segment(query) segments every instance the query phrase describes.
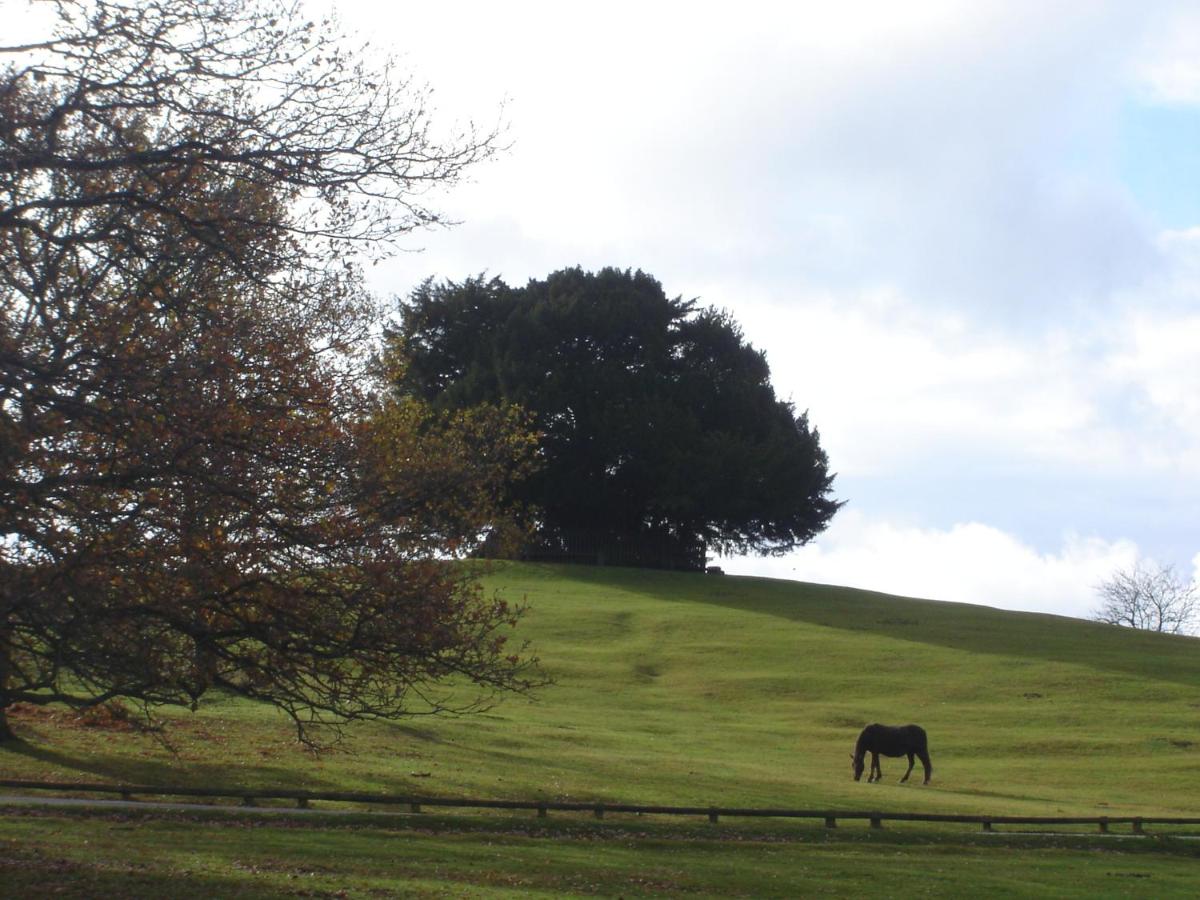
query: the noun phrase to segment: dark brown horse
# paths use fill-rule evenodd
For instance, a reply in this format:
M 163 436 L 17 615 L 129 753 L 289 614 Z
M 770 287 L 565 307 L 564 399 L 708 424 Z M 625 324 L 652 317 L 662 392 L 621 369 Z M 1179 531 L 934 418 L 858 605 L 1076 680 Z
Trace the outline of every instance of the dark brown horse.
M 852 755 L 854 780 L 860 780 L 864 767 L 864 755 L 869 752 L 872 758 L 868 782 L 879 781 L 882 777 L 879 761 L 879 754 L 889 757 L 908 756 L 908 769 L 900 781 L 906 782 L 914 766 L 914 756 L 921 760 L 925 771 L 924 783 L 928 785 L 932 772 L 932 766 L 928 752 L 926 731 L 917 725 L 888 726 L 875 723 L 866 726 L 859 735 Z

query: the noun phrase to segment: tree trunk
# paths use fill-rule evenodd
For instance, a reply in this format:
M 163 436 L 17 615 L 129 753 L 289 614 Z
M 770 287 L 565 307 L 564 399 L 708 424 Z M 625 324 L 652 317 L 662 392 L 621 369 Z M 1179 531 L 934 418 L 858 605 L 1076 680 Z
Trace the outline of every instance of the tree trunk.
M 0 743 L 15 740 L 16 736 L 8 725 L 7 710 L 10 701 L 8 696 L 9 660 L 7 639 L 11 631 L 7 628 L 0 631 Z

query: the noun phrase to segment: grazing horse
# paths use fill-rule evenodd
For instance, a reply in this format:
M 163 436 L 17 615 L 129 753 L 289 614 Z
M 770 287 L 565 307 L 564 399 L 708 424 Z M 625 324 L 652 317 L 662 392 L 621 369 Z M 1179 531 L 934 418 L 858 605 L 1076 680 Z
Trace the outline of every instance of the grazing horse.
M 879 755 L 898 757 L 908 755 L 908 769 L 900 781 L 906 782 L 914 766 L 914 756 L 920 758 L 924 768 L 924 784 L 928 784 L 932 773 L 932 767 L 928 751 L 926 731 L 917 725 L 888 726 L 875 723 L 867 725 L 858 736 L 852 756 L 854 780 L 860 780 L 864 767 L 864 755 L 869 752 L 872 758 L 868 782 L 880 781 L 882 774 L 879 764 Z

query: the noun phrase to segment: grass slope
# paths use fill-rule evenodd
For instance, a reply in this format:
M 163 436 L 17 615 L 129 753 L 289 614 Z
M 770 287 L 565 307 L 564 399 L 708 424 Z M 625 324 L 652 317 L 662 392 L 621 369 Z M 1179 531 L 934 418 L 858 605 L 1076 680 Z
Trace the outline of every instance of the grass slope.
M 522 628 L 556 681 L 533 699 L 510 699 L 485 716 L 356 726 L 344 750 L 314 758 L 296 745 L 285 720 L 261 706 L 213 698 L 195 714 L 172 714 L 164 743 L 102 716 L 81 720 L 62 710 L 24 710 L 13 722 L 23 741 L 0 748 L 0 777 L 240 786 L 287 786 L 466 796 L 603 800 L 680 805 L 756 805 L 983 813 L 1196 815 L 1200 806 L 1200 643 L 1067 620 L 789 582 L 609 569 L 504 564 L 489 577 L 489 587 L 533 607 Z M 850 822 L 831 832 L 812 822 L 723 820 L 720 825 L 661 818 L 501 815 L 230 819 L 228 813 L 78 815 L 66 810 L 34 812 L 0 808 L 0 883 L 12 896 L 339 897 L 412 896 L 916 896 L 1196 896 L 1199 843 L 1195 839 L 981 835 L 962 826 L 895 824 L 880 832 Z M 934 784 L 896 784 L 902 765 L 888 760 L 880 786 L 851 781 L 848 754 L 859 728 L 869 721 L 920 722 L 930 733 Z
M 0 817 L 0 880 L 5 897 L 110 897 L 245 898 L 297 896 L 339 898 L 418 897 L 555 898 L 601 896 L 642 897 L 929 897 L 999 896 L 1078 898 L 1085 900 L 1108 897 L 1194 898 L 1197 886 L 1195 841 L 970 834 L 898 829 L 881 832 L 845 829 L 830 833 L 816 826 L 763 828 L 569 822 L 501 824 L 484 820 L 417 818 L 366 827 L 347 823 L 224 821 L 203 817 L 113 815 L 100 818 L 45 813 Z
M 286 723 L 260 706 L 214 699 L 195 714 L 171 719 L 171 752 L 149 735 L 73 727 L 64 714 L 28 713 L 14 722 L 24 742 L 0 751 L 1 777 L 336 788 L 467 796 L 617 801 L 685 805 L 756 805 L 1015 814 L 1198 814 L 1200 796 L 1200 641 L 1134 632 L 1072 620 L 792 582 L 613 569 L 509 564 L 489 575 L 489 587 L 533 607 L 522 628 L 556 681 L 533 699 L 510 699 L 485 716 L 355 727 L 346 750 L 314 758 L 294 745 Z M 847 758 L 858 729 L 869 721 L 917 722 L 927 727 L 935 770 L 933 785 L 897 784 L 902 761 L 884 761 L 884 784 L 853 783 Z

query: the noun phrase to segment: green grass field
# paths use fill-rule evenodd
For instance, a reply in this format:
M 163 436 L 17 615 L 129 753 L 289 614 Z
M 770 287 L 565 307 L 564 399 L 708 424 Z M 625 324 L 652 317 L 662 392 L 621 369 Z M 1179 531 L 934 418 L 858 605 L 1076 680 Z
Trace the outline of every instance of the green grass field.
M 197 713 L 170 716 L 166 748 L 153 735 L 81 725 L 64 712 L 26 710 L 13 721 L 24 742 L 0 751 L 0 778 L 361 790 L 491 798 L 584 800 L 673 805 L 744 805 L 1028 815 L 1199 815 L 1200 805 L 1200 642 L 1069 620 L 780 581 L 578 567 L 504 565 L 488 578 L 489 586 L 532 607 L 522 627 L 555 682 L 532 699 L 512 698 L 483 716 L 355 727 L 343 749 L 315 758 L 296 745 L 284 719 L 252 704 L 212 699 Z M 528 834 L 526 818 L 480 815 L 396 824 L 413 866 L 370 864 L 379 829 L 263 826 L 131 818 L 123 833 L 133 845 L 192 841 L 210 848 L 205 876 L 235 889 L 289 892 L 306 859 L 340 872 L 330 859 L 365 859 L 341 873 L 359 889 L 459 895 L 698 893 L 756 896 L 822 892 L 852 896 L 877 879 L 897 892 L 949 893 L 969 885 L 1015 894 L 1181 896 L 1200 892 L 1200 875 L 1189 877 L 1200 842 L 1078 838 L 1074 844 L 899 825 L 873 836 L 851 825 L 830 834 L 806 824 L 765 830 L 722 822 L 721 831 L 742 839 L 715 844 L 705 826 L 617 820 L 566 831 Z M 928 731 L 935 772 L 932 785 L 898 784 L 903 761 L 885 759 L 882 785 L 852 782 L 848 757 L 859 728 L 871 721 L 921 723 Z M 0 824 L 0 843 L 15 860 L 0 875 L 32 871 L 28 853 L 59 859 L 65 873 L 81 866 L 47 834 L 108 835 L 101 821 L 60 815 L 6 817 Z M 236 854 L 266 854 L 285 875 L 236 864 Z M 144 875 L 152 881 L 188 868 L 165 856 Z M 662 869 L 661 885 L 636 887 L 636 873 Z M 511 845 L 493 865 L 488 847 Z M 336 894 L 337 874 L 316 881 Z M 101 857 L 120 870 L 116 850 Z M 426 859 L 444 859 L 431 877 Z
M 360 824 L 218 820 L 214 816 L 42 815 L 0 817 L 0 893 L 7 897 L 169 897 L 178 900 L 236 897 L 559 897 L 592 896 L 797 897 L 1018 896 L 1078 898 L 1115 897 L 1195 897 L 1198 877 L 1195 842 L 997 835 L 911 829 L 873 833 L 863 829 L 828 833 L 817 827 L 746 828 L 629 823 L 506 823 L 466 818 Z

